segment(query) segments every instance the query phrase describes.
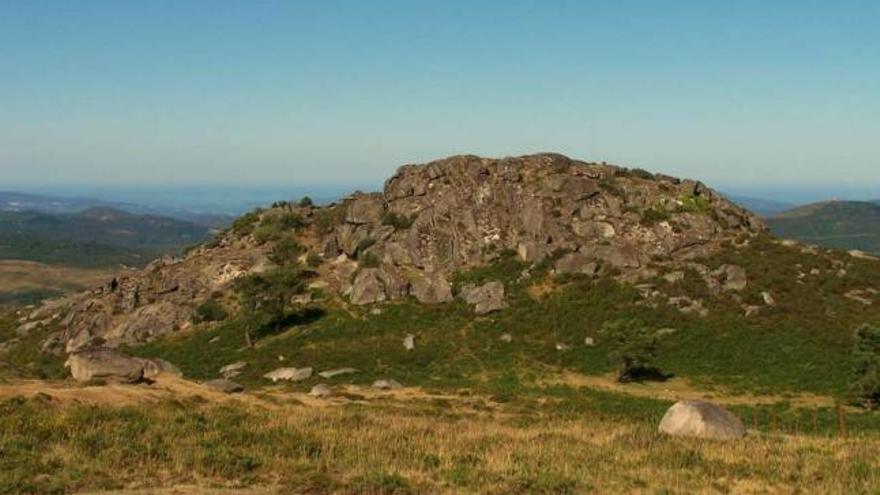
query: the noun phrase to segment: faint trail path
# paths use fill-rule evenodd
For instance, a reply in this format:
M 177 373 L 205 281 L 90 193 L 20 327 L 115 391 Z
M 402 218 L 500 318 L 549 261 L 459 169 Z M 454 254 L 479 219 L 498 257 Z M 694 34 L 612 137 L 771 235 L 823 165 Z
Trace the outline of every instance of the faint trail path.
M 794 406 L 805 407 L 833 407 L 836 401 L 831 397 L 809 394 L 773 395 L 733 394 L 721 388 L 714 390 L 700 390 L 683 378 L 673 378 L 664 382 L 622 383 L 617 382 L 613 375 L 584 375 L 565 371 L 559 377 L 543 380 L 544 384 L 563 384 L 575 387 L 584 387 L 623 394 L 637 397 L 658 399 L 671 401 L 684 400 L 709 400 L 723 404 L 734 405 L 766 405 L 786 402 Z

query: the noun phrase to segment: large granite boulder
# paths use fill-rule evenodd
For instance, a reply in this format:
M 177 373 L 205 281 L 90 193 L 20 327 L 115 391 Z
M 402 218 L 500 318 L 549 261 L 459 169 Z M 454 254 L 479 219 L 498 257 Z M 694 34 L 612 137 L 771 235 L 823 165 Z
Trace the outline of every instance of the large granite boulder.
M 359 271 L 355 277 L 351 286 L 349 295 L 349 299 L 352 304 L 360 305 L 371 304 L 384 301 L 387 299 L 384 285 L 380 276 L 379 270 L 375 268 L 367 268 Z
M 92 380 L 104 380 L 113 382 L 130 383 L 141 381 L 144 377 L 144 360 L 127 356 L 113 349 L 99 348 L 93 348 L 72 353 L 66 363 L 70 370 L 72 377 L 79 382 L 88 382 Z
M 716 439 L 734 439 L 743 437 L 746 433 L 745 427 L 740 419 L 730 412 L 713 403 L 705 401 L 694 401 L 686 400 L 675 403 L 664 415 L 659 426 L 659 431 L 670 435 Z
M 419 301 L 426 304 L 435 304 L 448 302 L 453 299 L 451 287 L 444 275 L 438 272 L 430 273 L 426 273 L 421 271 L 412 276 L 410 284 L 411 284 L 410 293 Z
M 491 281 L 479 286 L 472 284 L 465 285 L 461 290 L 461 294 L 466 303 L 474 306 L 474 312 L 480 315 L 485 314 L 503 309 L 507 307 L 504 297 L 504 284 L 498 281 Z

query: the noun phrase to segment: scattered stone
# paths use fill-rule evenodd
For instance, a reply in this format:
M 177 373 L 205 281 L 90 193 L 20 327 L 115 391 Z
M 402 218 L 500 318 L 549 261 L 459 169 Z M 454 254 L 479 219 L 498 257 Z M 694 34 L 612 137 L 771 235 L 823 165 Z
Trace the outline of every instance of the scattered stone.
M 332 397 L 334 393 L 333 389 L 329 385 L 323 384 L 319 384 L 312 387 L 308 395 L 318 398 L 326 399 Z
M 563 343 L 558 343 L 555 345 L 555 349 L 560 352 L 564 352 L 570 350 L 571 346 L 567 344 Z
M 508 343 L 512 342 L 513 339 L 511 334 L 509 333 L 505 333 L 500 336 L 499 340 L 503 342 Z
M 354 368 L 347 367 L 345 368 L 340 368 L 323 371 L 317 374 L 325 379 L 329 379 L 340 375 L 356 373 L 358 370 Z
M 413 334 L 409 334 L 404 338 L 403 343 L 404 348 L 408 351 L 410 351 L 414 350 L 415 346 L 415 342 L 414 341 L 415 337 Z
M 218 391 L 229 394 L 242 392 L 245 388 L 243 386 L 237 383 L 227 379 L 223 378 L 224 379 L 216 379 L 205 382 L 204 383 L 205 386 Z
M 461 289 L 461 294 L 466 303 L 474 306 L 474 312 L 479 315 L 485 314 L 503 309 L 508 307 L 504 300 L 504 284 L 498 281 L 491 281 L 479 286 L 472 284 L 467 284 Z
M 668 303 L 676 308 L 681 312 L 685 314 L 696 314 L 702 317 L 708 316 L 709 310 L 703 306 L 702 300 L 695 300 L 685 296 L 679 296 L 677 297 L 672 297 L 668 298 Z
M 584 338 L 584 345 L 588 347 L 595 347 L 596 345 L 594 338 L 589 336 Z
M 675 436 L 685 436 L 712 439 L 734 439 L 741 438 L 747 433 L 741 420 L 728 411 L 713 403 L 705 401 L 692 401 L 686 400 L 675 403 L 666 413 L 662 419 L 659 428 L 660 432 Z
M 285 357 L 282 355 L 278 355 L 277 358 L 277 360 L 281 362 L 285 361 Z
M 247 366 L 247 362 L 241 361 L 233 363 L 224 366 L 219 370 L 219 374 L 224 378 L 228 379 L 233 378 L 240 375 L 243 369 Z
M 768 292 L 764 291 L 760 293 L 764 302 L 767 306 L 775 306 L 776 302 L 772 295 Z
M 760 306 L 752 305 L 744 305 L 743 308 L 744 314 L 746 317 L 750 317 L 755 315 L 759 313 L 761 309 L 761 307 Z
M 663 277 L 668 283 L 673 284 L 677 283 L 684 280 L 685 276 L 685 272 L 681 271 L 674 271 L 664 275 Z
M 212 344 L 217 342 L 221 340 L 220 336 L 216 336 L 212 338 L 207 342 Z
M 377 308 L 373 308 L 370 310 L 370 314 L 376 316 L 380 315 L 384 312 L 383 311 L 381 308 L 375 307 Z
M 874 304 L 871 298 L 872 293 L 868 290 L 851 290 L 844 294 L 845 297 L 849 299 L 860 303 L 867 306 Z
M 660 337 L 671 335 L 677 332 L 677 329 L 673 328 L 665 327 L 667 328 L 662 328 L 656 331 L 656 335 Z
M 312 376 L 313 369 L 310 367 L 299 368 L 289 367 L 284 368 L 279 368 L 263 375 L 263 378 L 269 379 L 274 383 L 281 381 L 289 381 L 296 382 L 306 380 Z
M 124 383 L 134 383 L 143 379 L 144 373 L 144 361 L 127 356 L 113 349 L 101 348 L 93 348 L 72 353 L 64 365 L 70 368 L 72 377 L 78 382 L 87 382 L 93 379 Z
M 377 389 L 384 390 L 395 390 L 403 388 L 403 385 L 393 379 L 380 379 L 375 381 L 372 385 L 372 387 Z

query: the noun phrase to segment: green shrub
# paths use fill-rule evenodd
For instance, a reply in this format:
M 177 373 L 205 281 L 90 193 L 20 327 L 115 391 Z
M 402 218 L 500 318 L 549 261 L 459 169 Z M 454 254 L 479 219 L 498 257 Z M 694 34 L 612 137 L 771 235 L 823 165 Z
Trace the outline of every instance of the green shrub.
M 338 205 L 333 205 L 318 211 L 315 215 L 314 223 L 319 233 L 324 234 L 330 233 L 334 227 L 342 223 L 345 213 L 345 209 Z
M 301 198 L 298 204 L 301 207 L 310 207 L 314 205 L 314 203 L 312 199 L 308 196 L 303 196 L 305 197 Z
M 654 364 L 658 349 L 658 338 L 656 333 L 646 328 L 641 321 L 633 319 L 622 319 L 605 323 L 601 330 L 602 340 L 609 349 L 609 358 L 617 363 L 617 380 L 622 383 L 642 380 L 646 378 L 655 378 L 661 375 Z
M 291 231 L 295 231 L 305 226 L 305 220 L 297 213 L 288 213 L 265 216 L 255 230 L 254 234 L 257 240 L 261 242 L 267 242 L 280 239 L 283 235 Z
M 202 322 L 213 322 L 225 320 L 228 316 L 228 312 L 220 302 L 213 298 L 208 298 L 196 308 L 196 313 L 195 318 L 197 323 Z
M 277 240 L 273 245 L 268 256 L 271 262 L 281 266 L 288 265 L 296 265 L 301 254 L 305 252 L 305 248 L 291 235 L 285 235 Z
M 858 328 L 856 335 L 856 342 L 854 352 L 854 362 L 855 360 L 853 391 L 857 403 L 869 409 L 876 409 L 880 404 L 880 327 L 865 324 Z
M 705 213 L 711 211 L 711 205 L 708 199 L 703 196 L 688 195 L 680 198 L 681 204 L 681 211 L 692 213 Z
M 379 266 L 380 262 L 379 258 L 375 254 L 371 252 L 365 252 L 359 259 L 359 266 L 366 268 L 375 268 Z
M 355 258 L 357 258 L 365 251 L 376 243 L 375 239 L 369 238 L 365 238 L 358 243 L 356 247 L 355 254 Z
M 630 174 L 635 177 L 645 180 L 655 180 L 654 174 L 650 172 L 640 168 L 635 168 L 630 170 Z
M 307 266 L 314 268 L 320 266 L 323 261 L 322 257 L 315 252 L 312 251 L 307 254 L 306 262 Z
M 239 235 L 248 235 L 253 232 L 255 226 L 260 219 L 263 210 L 259 208 L 242 216 L 235 220 L 232 225 L 232 230 Z
M 670 218 L 669 212 L 664 209 L 656 208 L 651 207 L 643 211 L 640 222 L 644 226 L 649 227 L 664 221 L 668 221 Z

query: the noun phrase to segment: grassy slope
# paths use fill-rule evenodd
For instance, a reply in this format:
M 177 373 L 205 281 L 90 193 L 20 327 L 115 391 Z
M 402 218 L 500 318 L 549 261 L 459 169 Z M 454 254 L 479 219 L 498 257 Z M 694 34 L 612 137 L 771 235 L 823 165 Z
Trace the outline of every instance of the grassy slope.
M 857 249 L 869 252 L 880 253 L 880 205 L 868 202 L 849 202 L 839 201 L 804 206 L 767 218 L 767 222 L 772 231 L 778 236 L 826 246 L 847 249 Z
M 266 383 L 260 375 L 280 366 L 312 366 L 317 370 L 347 366 L 357 367 L 363 373 L 339 378 L 365 383 L 385 374 L 407 383 L 443 387 L 481 387 L 495 393 L 511 383 L 534 381 L 547 371 L 567 369 L 590 374 L 604 373 L 613 369 L 601 344 L 593 348 L 582 345 L 585 336 L 594 336 L 605 321 L 635 316 L 651 328 L 675 328 L 675 333 L 665 337 L 659 363 L 662 369 L 706 386 L 720 385 L 736 392 L 807 392 L 837 396 L 846 392 L 851 365 L 850 356 L 854 328 L 864 322 L 880 322 L 879 305 L 867 306 L 842 296 L 847 290 L 871 288 L 880 275 L 880 264 L 864 260 L 846 259 L 851 265 L 848 276 L 840 279 L 825 258 L 806 255 L 763 238 L 748 249 L 709 260 L 713 267 L 729 261 L 748 267 L 750 285 L 742 295 L 745 302 L 758 303 L 761 291 L 771 292 L 779 304 L 747 319 L 731 296 L 706 297 L 704 284 L 690 275 L 684 283 L 663 290 L 704 298 L 711 314 L 705 318 L 685 315 L 663 304 L 655 308 L 644 305 L 634 289 L 605 280 L 573 280 L 539 301 L 528 296 L 526 283 L 514 282 L 522 267 L 512 260 L 459 277 L 458 284 L 470 280 L 502 278 L 507 282 L 509 309 L 484 317 L 475 317 L 461 302 L 431 307 L 411 302 L 384 305 L 382 314 L 372 315 L 366 308 L 330 309 L 321 317 L 305 319 L 276 335 L 264 335 L 253 349 L 244 348 L 240 329 L 234 320 L 200 331 L 177 335 L 131 351 L 142 355 L 164 357 L 180 366 L 192 378 L 214 378 L 222 365 L 243 359 L 250 364 L 241 380 L 252 387 Z M 408 333 L 416 335 L 416 351 L 406 352 L 401 342 Z M 824 274 L 796 282 L 799 272 L 807 272 L 816 267 Z M 500 342 L 502 333 L 513 334 L 513 343 Z M 557 342 L 571 346 L 569 351 L 556 351 Z

